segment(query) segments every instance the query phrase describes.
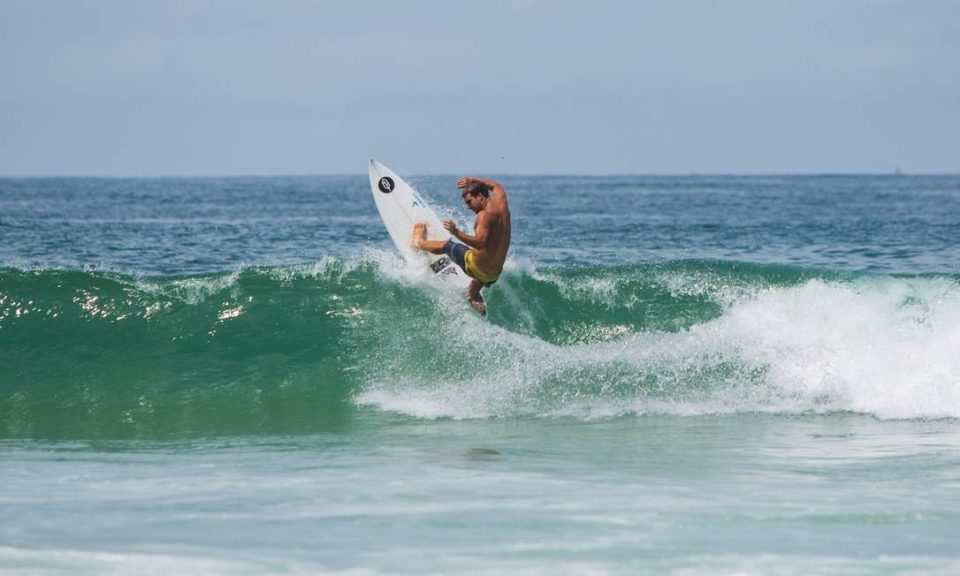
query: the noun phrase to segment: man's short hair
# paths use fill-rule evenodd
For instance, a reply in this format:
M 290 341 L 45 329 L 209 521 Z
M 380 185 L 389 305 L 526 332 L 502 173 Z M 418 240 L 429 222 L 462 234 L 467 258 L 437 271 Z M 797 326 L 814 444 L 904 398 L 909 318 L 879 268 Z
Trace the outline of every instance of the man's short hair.
M 474 180 L 468 183 L 465 187 L 463 193 L 466 194 L 474 195 L 482 194 L 484 197 L 489 198 L 490 192 L 490 188 L 485 184 L 479 181 Z

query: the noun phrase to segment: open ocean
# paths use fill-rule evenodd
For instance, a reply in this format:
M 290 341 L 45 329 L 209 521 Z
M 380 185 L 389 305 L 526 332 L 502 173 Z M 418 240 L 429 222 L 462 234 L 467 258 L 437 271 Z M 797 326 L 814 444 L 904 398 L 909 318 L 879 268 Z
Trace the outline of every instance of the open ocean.
M 959 574 L 960 554 L 960 176 L 598 177 L 502 176 L 513 215 L 513 245 L 503 278 L 486 292 L 490 313 L 486 321 L 421 268 L 400 261 L 374 207 L 365 173 L 351 176 L 121 179 L 0 179 L 0 574 L 465 574 Z M 442 215 L 473 224 L 450 175 L 408 178 Z

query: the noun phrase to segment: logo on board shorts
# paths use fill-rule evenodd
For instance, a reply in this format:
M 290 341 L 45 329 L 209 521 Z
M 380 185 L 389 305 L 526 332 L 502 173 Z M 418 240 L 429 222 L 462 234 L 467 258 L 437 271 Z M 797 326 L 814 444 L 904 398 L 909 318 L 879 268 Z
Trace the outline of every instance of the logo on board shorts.
M 390 193 L 394 190 L 395 184 L 392 178 L 385 176 L 379 180 L 378 185 L 379 190 L 383 193 Z

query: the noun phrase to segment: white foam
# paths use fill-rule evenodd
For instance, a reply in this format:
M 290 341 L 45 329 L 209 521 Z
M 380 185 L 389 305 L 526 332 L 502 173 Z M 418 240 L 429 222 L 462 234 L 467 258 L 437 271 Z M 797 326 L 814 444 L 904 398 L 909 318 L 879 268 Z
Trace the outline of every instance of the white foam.
M 811 281 L 798 288 L 766 291 L 736 304 L 712 327 L 737 344 L 740 356 L 752 364 L 769 367 L 769 382 L 786 393 L 810 400 L 812 409 L 819 397 L 827 408 L 866 413 L 888 418 L 960 417 L 960 309 L 960 294 L 949 282 L 924 279 L 891 279 L 883 281 L 840 284 Z
M 664 286 L 671 295 L 676 298 L 685 296 L 706 297 L 720 304 L 729 306 L 738 300 L 754 293 L 755 289 L 747 286 L 727 283 L 721 275 L 711 270 L 692 271 L 686 270 L 684 271 L 661 271 L 656 274 L 657 281 Z
M 171 283 L 161 283 L 154 279 L 142 278 L 136 278 L 135 287 L 145 293 L 157 295 L 162 294 L 166 296 L 175 298 L 189 305 L 194 305 L 205 301 L 212 296 L 228 289 L 234 290 L 244 269 L 237 269 L 227 274 L 210 276 L 184 278 L 176 280 Z
M 782 413 L 848 411 L 869 414 L 882 418 L 923 418 L 960 417 L 960 304 L 960 289 L 947 279 L 868 278 L 854 283 L 812 280 L 795 287 L 762 289 L 733 296 L 721 317 L 678 333 L 637 333 L 613 342 L 559 346 L 504 330 L 487 323 L 438 327 L 437 348 L 453 343 L 464 373 L 410 374 L 401 356 L 394 366 L 370 373 L 367 386 L 356 396 L 356 402 L 423 418 L 479 418 L 530 415 L 591 418 L 644 413 L 696 414 L 752 411 Z M 385 378 L 384 374 L 408 374 L 404 379 Z
M 635 277 L 625 276 L 622 270 L 614 269 L 603 275 L 597 275 L 585 277 L 572 277 L 560 272 L 543 272 L 534 270 L 529 274 L 536 280 L 555 285 L 563 298 L 573 301 L 582 301 L 610 308 L 632 308 L 638 301 L 637 295 L 631 293 L 627 297 L 623 297 L 623 288 L 625 283 L 635 280 Z
M 274 556 L 256 555 L 234 551 L 212 550 L 196 550 L 186 547 L 169 546 L 162 552 L 142 552 L 94 551 L 56 548 L 34 549 L 0 546 L 0 574 L 36 575 L 59 574 L 105 574 L 147 576 L 190 575 L 213 576 L 217 575 L 280 574 L 331 576 L 368 576 L 379 573 L 375 570 L 360 568 L 336 570 L 326 570 L 310 562 Z
M 0 547 L 0 572 L 12 569 L 9 573 L 38 575 L 45 574 L 136 574 L 140 575 L 193 574 L 243 574 L 257 572 L 245 568 L 241 563 L 190 556 L 176 556 L 168 554 L 148 554 L 105 552 L 63 549 L 48 549 L 38 550 L 8 547 Z

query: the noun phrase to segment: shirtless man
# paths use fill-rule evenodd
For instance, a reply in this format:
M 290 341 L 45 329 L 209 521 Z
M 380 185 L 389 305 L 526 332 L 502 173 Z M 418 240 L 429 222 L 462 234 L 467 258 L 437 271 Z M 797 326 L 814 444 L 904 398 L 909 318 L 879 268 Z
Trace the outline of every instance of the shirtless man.
M 479 313 L 485 315 L 486 307 L 480 292 L 483 287 L 491 286 L 500 277 L 509 247 L 511 236 L 511 222 L 505 191 L 500 183 L 488 179 L 464 177 L 457 182 L 457 188 L 462 190 L 462 197 L 467 207 L 477 215 L 473 235 L 460 231 L 453 220 L 443 221 L 444 228 L 463 245 L 452 240 L 426 240 L 426 224 L 421 222 L 414 225 L 412 236 L 414 247 L 435 254 L 446 254 L 472 278 L 468 293 L 468 301 Z

